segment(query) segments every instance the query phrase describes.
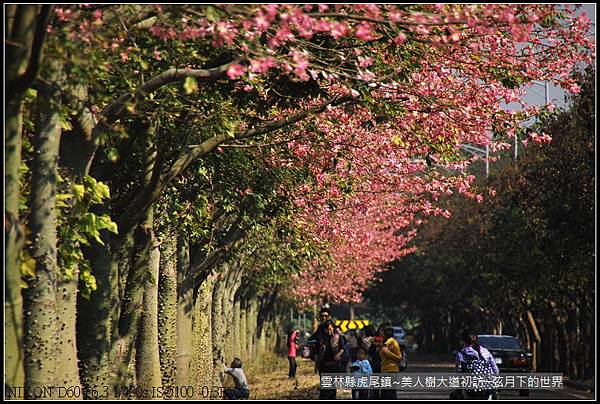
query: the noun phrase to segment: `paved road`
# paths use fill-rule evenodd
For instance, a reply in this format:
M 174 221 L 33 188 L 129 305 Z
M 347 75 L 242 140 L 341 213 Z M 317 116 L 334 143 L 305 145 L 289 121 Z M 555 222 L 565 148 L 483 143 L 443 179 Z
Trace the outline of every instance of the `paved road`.
M 536 390 L 531 390 L 529 397 L 520 397 L 518 391 L 513 390 L 503 391 L 499 393 L 500 400 L 579 400 L 594 399 L 595 393 L 588 393 L 566 387 L 560 391 Z M 417 373 L 454 373 L 454 368 L 451 357 L 445 357 L 438 355 L 429 355 L 425 356 L 421 355 L 411 354 L 409 358 L 409 367 L 406 372 Z M 417 391 L 411 392 L 398 390 L 398 399 L 407 400 L 440 400 L 449 398 L 449 392 L 445 391 Z

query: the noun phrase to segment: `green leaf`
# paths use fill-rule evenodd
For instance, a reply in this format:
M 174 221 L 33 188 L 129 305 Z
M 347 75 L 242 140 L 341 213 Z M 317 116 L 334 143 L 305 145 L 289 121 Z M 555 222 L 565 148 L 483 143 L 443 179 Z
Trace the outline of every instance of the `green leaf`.
M 66 118 L 62 116 L 61 115 L 60 122 L 61 128 L 66 131 L 71 131 L 73 128 L 69 120 Z
M 32 88 L 28 88 L 25 92 L 25 96 L 30 98 L 34 98 L 37 97 L 37 90 Z
M 105 184 L 101 182 L 98 182 L 97 185 L 98 194 L 100 197 L 100 202 L 102 199 L 106 199 L 110 198 L 110 191 L 109 187 Z
M 186 94 L 191 94 L 196 91 L 198 90 L 198 84 L 197 80 L 193 77 L 188 76 L 185 80 L 184 85 L 184 87 Z
M 78 184 L 74 184 L 72 185 L 73 191 L 75 196 L 78 201 L 82 201 L 84 197 L 85 191 L 84 185 Z
M 208 6 L 206 10 L 206 15 L 207 19 L 211 22 L 215 22 L 219 21 L 221 17 L 221 13 L 216 7 L 212 6 Z
M 26 251 L 22 251 L 21 265 L 20 269 L 22 274 L 26 276 L 31 278 L 35 277 L 35 273 L 36 263 L 35 259 L 29 255 Z
M 149 272 L 147 273 L 148 277 L 148 281 L 153 285 L 158 285 L 157 280 L 153 273 Z
M 118 152 L 116 148 L 110 148 L 107 152 L 107 158 L 110 162 L 114 163 L 117 162 L 119 157 Z
M 97 286 L 96 279 L 92 273 L 91 274 L 91 269 L 87 260 L 83 260 L 80 266 L 81 269 L 79 277 L 83 285 L 81 293 L 84 298 L 89 299 L 93 291 L 97 290 Z
M 97 228 L 100 229 L 106 229 L 111 232 L 115 234 L 118 234 L 117 224 L 111 220 L 110 216 L 106 214 L 97 217 Z
M 399 136 L 396 135 L 391 138 L 392 142 L 398 146 L 402 146 L 401 147 L 405 146 L 405 144 L 400 136 Z

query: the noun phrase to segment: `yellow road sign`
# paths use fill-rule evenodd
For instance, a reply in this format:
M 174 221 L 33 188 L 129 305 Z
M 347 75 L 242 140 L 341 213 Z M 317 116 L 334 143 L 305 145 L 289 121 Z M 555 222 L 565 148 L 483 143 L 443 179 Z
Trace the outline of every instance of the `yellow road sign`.
M 342 333 L 344 333 L 352 329 L 362 329 L 369 324 L 369 320 L 336 320 L 335 323 Z

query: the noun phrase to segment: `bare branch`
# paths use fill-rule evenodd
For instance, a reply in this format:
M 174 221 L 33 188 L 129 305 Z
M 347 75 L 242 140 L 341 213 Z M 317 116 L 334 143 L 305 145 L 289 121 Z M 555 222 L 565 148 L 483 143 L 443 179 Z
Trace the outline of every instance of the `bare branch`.
M 159 74 L 143 84 L 133 93 L 128 93 L 124 94 L 115 101 L 104 108 L 100 114 L 110 120 L 116 120 L 125 109 L 128 104 L 134 104 L 140 101 L 149 94 L 163 86 L 176 82 L 183 81 L 188 77 L 192 77 L 204 81 L 209 81 L 221 78 L 232 64 L 239 62 L 238 58 L 224 65 L 209 69 L 171 69 Z
M 176 177 L 182 173 L 189 165 L 221 144 L 228 140 L 232 140 L 232 137 L 224 134 L 209 138 L 199 145 L 192 147 L 178 159 L 173 164 L 172 166 L 164 171 L 156 182 L 148 185 L 142 190 L 118 219 L 119 229 L 123 229 L 123 235 L 132 226 L 134 226 L 141 214 L 149 206 L 157 200 L 165 187 Z M 330 105 L 339 105 L 353 99 L 350 97 L 335 98 L 327 99 L 320 104 L 282 119 L 277 120 L 260 127 L 249 129 L 237 135 L 233 136 L 233 139 L 245 139 L 275 131 L 300 121 L 311 115 L 324 111 Z

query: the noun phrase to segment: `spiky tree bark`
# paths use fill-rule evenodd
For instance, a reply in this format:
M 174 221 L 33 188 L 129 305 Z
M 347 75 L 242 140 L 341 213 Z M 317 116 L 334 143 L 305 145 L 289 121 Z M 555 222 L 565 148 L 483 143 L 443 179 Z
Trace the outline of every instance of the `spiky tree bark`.
M 160 253 L 157 239 L 154 233 L 154 208 L 150 206 L 145 224 L 146 229 L 150 229 L 150 249 L 148 254 L 147 269 L 143 281 L 143 289 L 142 310 L 136 342 L 136 380 L 138 385 L 145 389 L 150 389 L 161 386 L 161 379 L 158 336 L 158 285 L 160 261 Z M 156 128 L 151 125 L 146 140 L 147 159 L 145 183 L 151 182 L 153 169 L 156 163 L 157 152 L 156 147 Z
M 60 91 L 56 82 L 40 83 L 38 91 L 39 96 L 37 129 L 33 140 L 34 152 L 32 167 L 31 211 L 30 221 L 31 237 L 31 255 L 36 261 L 34 277 L 29 282 L 25 295 L 25 336 L 25 384 L 28 388 L 52 386 L 56 385 L 58 372 L 63 372 L 57 360 L 57 351 L 60 332 L 56 300 L 57 284 L 60 277 L 57 261 L 56 201 L 57 165 L 61 129 L 60 124 Z
M 241 299 L 240 304 L 240 329 L 239 344 L 241 352 L 241 357 L 242 361 L 246 361 L 247 355 L 247 341 L 246 343 L 247 335 L 247 303 L 246 299 Z
M 192 349 L 193 305 L 193 290 L 187 276 L 190 261 L 189 256 L 189 242 L 186 235 L 182 235 L 178 244 L 177 279 L 177 367 L 176 382 L 178 386 L 188 386 L 190 383 Z
M 126 384 L 128 379 L 134 376 L 129 372 L 137 339 L 140 325 L 141 311 L 144 299 L 144 293 L 146 282 L 148 278 L 148 271 L 154 244 L 153 215 L 153 204 L 146 208 L 143 221 L 135 232 L 135 251 L 133 261 L 127 275 L 125 291 L 118 326 L 118 333 L 119 337 L 118 346 L 122 353 L 120 361 L 121 366 L 114 381 L 114 385 L 121 386 Z M 145 182 L 149 183 L 152 179 L 155 168 L 156 158 L 155 138 L 158 124 L 152 121 L 148 126 L 146 139 L 148 151 L 146 159 L 145 170 L 146 175 Z M 156 342 L 156 352 L 159 349 Z M 117 244 L 126 244 L 124 241 Z M 159 367 L 158 363 L 154 364 Z
M 101 235 L 104 245 L 97 243 L 85 251 L 85 256 L 89 259 L 92 272 L 96 278 L 97 286 L 90 299 L 80 298 L 78 304 L 77 332 L 78 338 L 77 340 L 82 382 L 90 393 L 93 386 L 108 386 L 114 374 L 115 358 L 111 354 L 113 346 L 113 334 L 116 329 L 118 298 L 118 264 L 111 250 L 111 236 L 108 231 L 102 231 Z M 109 213 L 104 209 L 95 213 L 99 214 Z M 99 391 L 99 395 L 104 396 L 104 391 Z M 95 398 L 93 395 L 85 398 Z
M 199 287 L 194 308 L 194 322 L 193 333 L 194 355 L 193 353 L 194 372 L 193 381 L 196 386 L 212 386 L 213 362 L 212 317 L 212 306 L 214 282 L 216 273 L 213 272 L 205 279 Z M 200 391 L 195 391 L 198 398 L 211 398 L 204 394 Z
M 162 382 L 164 386 L 174 386 L 176 382 L 177 346 L 177 282 L 176 259 L 176 240 L 173 235 L 165 240 L 161 246 L 161 258 L 159 282 L 159 309 L 158 314 L 160 362 L 161 366 Z
M 5 385 L 20 387 L 24 386 L 23 349 L 23 303 L 21 288 L 20 253 L 23 245 L 24 233 L 19 218 L 19 198 L 22 131 L 22 105 L 25 92 L 37 75 L 42 54 L 46 24 L 53 6 L 43 6 L 38 15 L 38 5 L 19 5 L 10 7 L 7 11 L 13 18 L 7 22 L 5 77 L 6 101 L 5 120 L 5 291 Z
M 150 279 L 146 279 L 143 297 L 142 311 L 136 349 L 136 357 L 137 385 L 145 389 L 150 389 L 161 386 L 161 373 L 159 351 L 158 322 L 158 285 L 160 258 L 160 254 L 156 237 L 152 234 L 151 250 L 149 254 L 148 270 Z
M 255 355 L 255 337 L 257 326 L 257 302 L 255 299 L 251 299 L 247 307 L 247 325 L 246 332 L 247 330 L 246 338 L 247 348 L 246 346 L 247 354 L 247 361 L 254 359 Z
M 241 325 L 241 320 L 240 301 L 239 296 L 234 296 L 233 317 L 233 334 L 232 338 L 233 348 L 233 356 L 241 358 L 242 354 L 242 351 L 240 343 Z
M 224 288 L 225 288 L 222 302 L 223 306 L 222 309 L 224 321 L 223 339 L 224 341 L 223 354 L 224 360 L 230 361 L 233 357 L 233 342 L 232 338 L 233 334 L 233 317 L 234 301 L 233 299 L 236 289 L 237 291 L 236 280 L 238 270 L 239 262 L 231 263 L 231 268 L 227 275 Z
M 222 267 L 214 287 L 213 293 L 212 310 L 212 325 L 213 353 L 213 386 L 222 386 L 223 382 L 223 374 L 222 365 L 224 362 L 224 333 L 225 329 L 223 307 L 223 301 L 225 293 L 226 283 L 227 276 L 229 272 L 229 264 L 225 262 Z

